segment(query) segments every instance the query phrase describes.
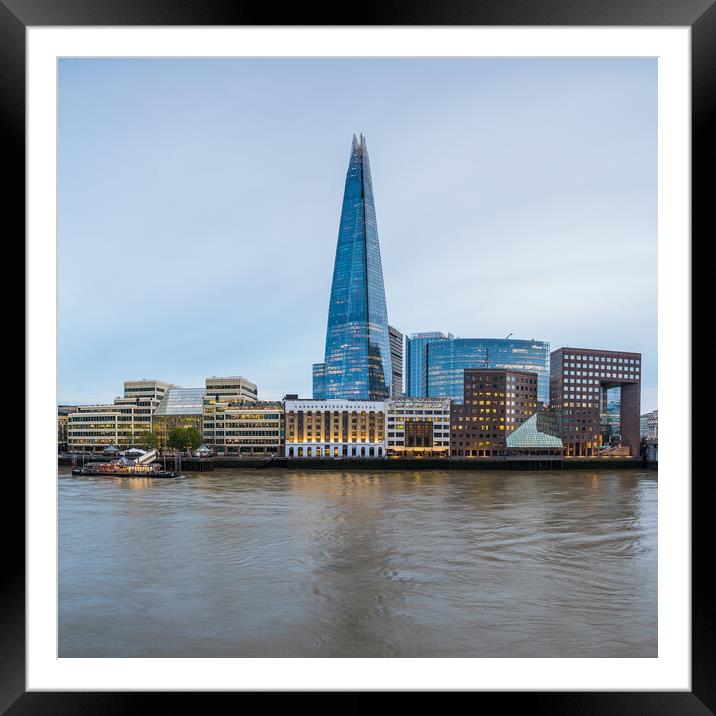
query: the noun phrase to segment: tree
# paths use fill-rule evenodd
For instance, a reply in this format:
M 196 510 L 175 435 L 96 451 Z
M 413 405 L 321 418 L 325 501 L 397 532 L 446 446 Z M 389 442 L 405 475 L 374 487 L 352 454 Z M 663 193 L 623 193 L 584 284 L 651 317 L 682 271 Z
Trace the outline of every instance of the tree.
M 171 430 L 168 437 L 167 443 L 169 447 L 179 450 L 189 449 L 189 450 L 197 448 L 201 443 L 201 433 L 194 427 L 176 427 Z
M 167 445 L 172 448 L 179 450 L 183 450 L 186 445 L 185 436 L 185 429 L 181 427 L 175 427 L 169 432 L 167 440 Z
M 150 449 L 156 448 L 158 444 L 158 436 L 152 431 L 143 431 L 138 434 L 137 439 L 137 443 L 143 447 Z
M 198 448 L 201 443 L 201 435 L 198 429 L 194 427 L 187 427 L 186 430 L 186 446 L 193 450 L 194 449 Z

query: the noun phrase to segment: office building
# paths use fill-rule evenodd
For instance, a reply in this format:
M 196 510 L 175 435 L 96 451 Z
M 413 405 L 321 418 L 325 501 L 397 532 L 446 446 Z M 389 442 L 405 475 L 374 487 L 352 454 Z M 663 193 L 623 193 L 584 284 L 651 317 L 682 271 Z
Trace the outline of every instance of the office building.
M 549 360 L 550 356 L 549 343 L 543 341 L 511 339 L 454 338 L 447 340 L 426 341 L 425 350 L 426 380 L 426 397 L 446 397 L 456 402 L 463 401 L 464 370 L 476 368 L 533 372 L 537 374 L 538 385 L 537 400 L 546 404 L 549 398 Z
M 218 400 L 229 397 L 239 399 L 250 401 L 257 401 L 257 386 L 253 383 L 241 376 L 218 377 L 212 376 L 205 379 L 205 391 L 206 395 L 215 397 Z
M 172 386 L 165 395 L 154 414 L 152 426 L 154 432 L 157 437 L 158 447 L 163 450 L 167 448 L 170 434 L 176 428 L 194 428 L 201 434 L 203 427 L 203 400 L 206 389 L 198 387 L 187 388 L 176 386 Z
M 389 400 L 387 412 L 387 456 L 414 457 L 448 457 L 450 448 L 450 399 L 408 398 Z
M 339 399 L 317 400 L 285 399 L 285 455 L 289 458 L 378 458 L 386 456 L 386 421 L 387 401 L 354 401 Z
M 359 141 L 354 135 L 345 185 L 329 305 L 323 373 L 323 395 L 324 399 L 365 400 L 386 400 L 391 396 L 392 364 L 381 258 L 368 153 L 365 138 L 361 135 Z
M 144 379 L 137 381 L 124 381 L 124 399 L 139 398 L 143 399 L 148 398 L 159 401 L 163 398 L 166 393 L 174 385 L 161 381 Z
M 640 437 L 649 440 L 658 440 L 658 410 L 655 410 L 640 416 Z
M 427 397 L 427 377 L 426 346 L 429 342 L 452 339 L 453 335 L 440 332 L 424 332 L 408 334 L 405 339 L 405 397 Z
M 205 444 L 211 448 L 217 456 L 259 457 L 284 456 L 284 407 L 281 401 L 248 401 L 231 398 L 218 399 L 208 395 L 204 398 L 203 409 L 203 439 Z
M 557 411 L 561 435 L 567 456 L 597 456 L 607 444 L 627 448 L 632 457 L 639 455 L 641 353 L 565 347 L 552 352 L 550 359 L 550 406 Z M 614 414 L 613 404 L 618 403 L 619 420 L 616 426 L 609 416 Z
M 393 326 L 389 326 L 390 345 L 392 370 L 391 393 L 391 397 L 396 398 L 400 398 L 403 394 L 403 334 Z
M 115 398 L 113 404 L 82 405 L 68 415 L 67 442 L 69 452 L 98 452 L 113 444 L 122 449 L 135 445 L 141 433 L 152 430 L 153 415 L 169 390 L 173 387 L 172 384 L 154 380 L 142 380 L 140 381 L 125 381 L 124 386 L 124 396 Z
M 315 363 L 312 367 L 312 395 L 314 400 L 323 400 L 325 397 L 325 363 Z
M 60 405 L 58 407 L 57 420 L 57 434 L 58 452 L 62 453 L 68 451 L 68 434 L 69 414 L 77 411 L 78 406 Z
M 460 403 L 451 403 L 451 457 L 493 457 L 506 455 L 507 436 L 529 419 L 537 410 L 538 375 L 532 372 L 492 369 L 464 369 L 464 400 Z
M 205 378 L 205 388 L 172 386 L 167 392 L 154 414 L 153 427 L 160 448 L 166 448 L 171 431 L 176 428 L 195 428 L 201 435 L 204 430 L 204 400 L 257 402 L 257 386 L 242 376 L 213 376 Z

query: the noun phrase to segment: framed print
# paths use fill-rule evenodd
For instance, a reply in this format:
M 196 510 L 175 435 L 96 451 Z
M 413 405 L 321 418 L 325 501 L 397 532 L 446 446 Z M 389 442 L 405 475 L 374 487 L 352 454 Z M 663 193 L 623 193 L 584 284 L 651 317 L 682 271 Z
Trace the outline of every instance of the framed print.
M 691 235 L 708 222 L 705 171 L 710 166 L 716 12 L 710 1 L 629 5 L 454 3 L 432 8 L 381 6 L 357 24 L 331 15 L 269 18 L 249 7 L 0 2 L 0 81 L 7 164 L 15 177 L 8 205 L 26 239 L 27 295 L 26 485 L 26 562 L 21 553 L 4 593 L 3 708 L 12 713 L 135 710 L 154 691 L 477 691 L 545 712 L 707 713 L 714 709 L 712 601 L 705 581 L 707 481 L 691 481 Z

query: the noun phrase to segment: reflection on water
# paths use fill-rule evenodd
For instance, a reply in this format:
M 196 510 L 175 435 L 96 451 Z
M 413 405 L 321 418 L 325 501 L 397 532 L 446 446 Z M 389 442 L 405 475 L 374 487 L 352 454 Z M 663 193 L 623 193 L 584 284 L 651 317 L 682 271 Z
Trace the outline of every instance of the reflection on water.
M 176 480 L 60 476 L 60 583 L 59 656 L 120 657 L 344 657 L 652 657 L 657 655 L 657 474 L 637 471 L 511 472 L 302 472 L 283 470 L 246 470 L 209 473 Z

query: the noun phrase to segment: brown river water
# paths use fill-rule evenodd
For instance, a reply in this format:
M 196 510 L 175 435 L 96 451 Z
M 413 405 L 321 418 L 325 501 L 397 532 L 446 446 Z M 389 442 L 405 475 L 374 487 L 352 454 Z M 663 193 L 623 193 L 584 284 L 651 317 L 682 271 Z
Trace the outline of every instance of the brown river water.
M 238 470 L 189 475 L 180 480 L 74 477 L 64 467 L 59 474 L 59 657 L 657 657 L 657 472 L 621 470 L 540 472 L 456 471 L 359 472 L 278 470 Z

